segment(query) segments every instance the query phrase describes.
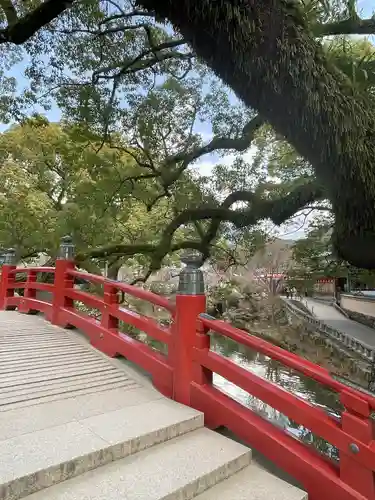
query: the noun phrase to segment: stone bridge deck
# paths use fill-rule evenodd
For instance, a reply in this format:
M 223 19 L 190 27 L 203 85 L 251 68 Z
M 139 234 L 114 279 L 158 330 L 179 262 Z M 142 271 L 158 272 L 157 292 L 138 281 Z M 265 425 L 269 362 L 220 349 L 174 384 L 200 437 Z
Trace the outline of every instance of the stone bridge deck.
M 226 499 L 279 500 L 301 500 L 307 498 L 305 493 L 268 473 L 252 461 L 251 449 L 205 428 L 202 414 L 165 398 L 152 388 L 148 380 L 119 361 L 111 360 L 92 348 L 79 333 L 54 327 L 39 316 L 28 316 L 13 312 L 0 312 L 0 500 L 14 500 L 27 496 L 34 500 L 152 500 L 167 499 L 186 500 L 196 497 L 200 500 Z

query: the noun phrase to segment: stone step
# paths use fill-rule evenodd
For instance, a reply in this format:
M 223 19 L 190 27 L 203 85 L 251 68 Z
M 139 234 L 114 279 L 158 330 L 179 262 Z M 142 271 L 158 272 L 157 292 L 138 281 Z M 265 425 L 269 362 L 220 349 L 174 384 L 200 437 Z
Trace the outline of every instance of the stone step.
M 17 398 L 16 402 L 9 402 L 0 405 L 0 415 L 2 412 L 7 413 L 12 410 L 18 410 L 22 408 L 28 408 L 65 399 L 77 398 L 85 395 L 96 394 L 98 398 L 102 396 L 97 393 L 104 393 L 116 389 L 121 389 L 125 391 L 137 389 L 139 386 L 134 382 L 125 379 L 118 381 L 108 381 L 107 383 L 95 384 L 90 386 L 64 392 L 60 391 L 56 391 L 51 395 L 47 390 L 44 395 L 39 393 L 37 397 L 31 398 L 27 395 L 22 398 Z
M 5 366 L 5 364 L 0 365 L 0 380 L 11 376 L 20 378 L 35 376 L 45 373 L 56 373 L 57 370 L 63 371 L 67 370 L 77 369 L 77 366 L 82 367 L 93 367 L 97 368 L 99 367 L 108 366 L 108 362 L 105 360 L 101 360 L 86 358 L 83 356 L 77 356 L 69 359 L 65 359 L 62 363 L 59 359 L 58 365 L 55 360 L 51 360 L 50 363 L 45 362 L 41 362 L 13 364 Z
M 30 496 L 29 500 L 117 500 L 121 499 L 132 500 L 189 500 L 239 471 L 251 463 L 251 451 L 242 445 L 207 429 L 202 428 L 132 456 L 89 472 L 85 474 Z M 236 499 L 235 495 L 231 498 Z
M 203 428 L 203 414 L 163 398 L 81 419 L 16 436 L 0 442 L 1 455 L 0 468 L 0 500 L 16 500 L 92 470 L 136 453 L 184 434 Z M 48 489 L 47 499 L 55 498 L 52 490 Z M 69 404 L 74 406 L 74 399 L 70 399 Z M 182 449 L 178 447 L 178 454 L 182 454 Z M 188 447 L 189 438 L 185 443 Z M 126 391 L 122 396 L 126 398 Z M 219 452 L 215 449 L 214 454 Z
M 62 370 L 57 367 L 55 371 L 51 370 L 38 376 L 33 372 L 24 372 L 24 374 L 15 376 L 9 375 L 6 377 L 0 377 L 0 399 L 7 391 L 28 390 L 32 393 L 32 389 L 40 386 L 44 388 L 50 385 L 55 385 L 61 382 L 70 383 L 77 379 L 80 380 L 89 380 L 104 374 L 110 374 L 123 375 L 115 368 L 117 367 L 106 364 L 108 365 L 96 366 L 87 366 L 83 367 L 80 365 L 74 369 L 69 369 Z
M 196 500 L 291 500 L 308 500 L 308 494 L 273 475 L 257 465 L 254 461 L 249 466 L 217 485 L 197 497 Z
M 23 352 L 9 353 L 5 352 L 0 354 L 0 362 L 5 362 L 19 360 L 27 361 L 32 360 L 40 360 L 44 359 L 47 360 L 52 358 L 50 357 L 56 357 L 63 358 L 65 354 L 67 356 L 72 354 L 87 353 L 87 347 L 76 344 L 68 350 L 52 346 L 47 350 L 45 349 L 39 352 L 38 350 L 33 350 L 27 353 Z
M 85 373 L 73 379 L 69 377 L 65 377 L 56 381 L 43 381 L 27 384 L 27 378 L 23 385 L 18 385 L 13 388 L 9 387 L 0 388 L 0 410 L 7 409 L 8 405 L 28 401 L 33 404 L 44 399 L 56 395 L 68 395 L 73 396 L 79 394 L 83 391 L 111 385 L 118 387 L 119 385 L 130 388 L 137 387 L 137 383 L 127 377 L 125 373 L 115 369 L 107 371 L 99 371 L 95 374 L 89 374 Z

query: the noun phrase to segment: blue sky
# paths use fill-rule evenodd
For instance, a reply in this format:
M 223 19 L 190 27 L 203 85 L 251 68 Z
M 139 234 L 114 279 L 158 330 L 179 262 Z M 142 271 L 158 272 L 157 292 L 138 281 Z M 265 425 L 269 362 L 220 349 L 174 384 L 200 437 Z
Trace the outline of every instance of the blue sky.
M 29 81 L 25 78 L 24 71 L 25 67 L 28 62 L 26 58 L 25 60 L 18 64 L 14 66 L 8 74 L 9 76 L 13 76 L 17 79 L 19 90 L 27 86 Z M 358 0 L 357 5 L 358 11 L 362 17 L 367 17 L 371 16 L 374 11 L 374 0 Z M 60 111 L 57 106 L 53 106 L 51 110 L 44 112 L 50 121 L 57 121 L 60 119 L 61 115 Z M 203 123 L 197 125 L 197 132 L 202 133 L 203 136 L 209 136 L 211 131 L 209 127 Z M 0 132 L 7 128 L 8 124 L 0 123 Z M 375 37 L 371 37 L 373 40 L 375 45 Z M 232 101 L 235 101 L 234 96 Z

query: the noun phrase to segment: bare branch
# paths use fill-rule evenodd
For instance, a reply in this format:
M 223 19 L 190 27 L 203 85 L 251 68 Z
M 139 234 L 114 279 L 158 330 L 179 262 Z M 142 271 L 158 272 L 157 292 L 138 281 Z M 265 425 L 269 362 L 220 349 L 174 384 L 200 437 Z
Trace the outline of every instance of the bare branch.
M 190 163 L 204 155 L 209 154 L 215 151 L 223 149 L 233 149 L 240 152 L 245 151 L 250 145 L 256 132 L 266 121 L 259 115 L 257 115 L 244 126 L 241 136 L 236 138 L 220 137 L 215 137 L 207 144 L 205 146 L 199 147 L 194 150 L 187 155 L 177 155 L 170 160 L 175 162 L 182 161 L 185 163 Z
M 113 34 L 129 30 L 130 31 L 140 29 L 145 29 L 150 27 L 147 24 L 141 23 L 140 24 L 122 25 L 111 28 L 107 28 L 103 30 L 99 29 L 94 30 L 85 28 L 63 29 L 59 29 L 55 30 L 56 33 L 65 34 L 65 35 L 80 34 L 80 33 L 93 35 L 94 36 L 104 36 L 109 34 Z
M 107 2 L 117 9 L 121 14 L 121 15 L 126 16 L 126 13 L 118 3 L 113 0 L 107 0 Z
M 107 74 L 112 71 L 118 69 L 118 64 L 97 69 L 93 73 L 92 79 L 94 83 L 101 79 L 108 80 L 120 78 L 126 74 L 130 74 L 142 70 L 152 67 L 155 64 L 172 58 L 183 59 L 188 59 L 192 57 L 192 53 L 183 53 L 172 51 L 162 53 L 163 50 L 177 47 L 186 43 L 184 39 L 178 39 L 165 42 L 150 48 L 143 51 L 135 58 L 124 62 L 122 67 L 115 74 Z M 154 54 L 154 57 L 146 57 L 151 55 Z
M 133 11 L 127 13 L 118 7 L 121 12 L 123 13 L 119 14 L 116 14 L 108 17 L 102 21 L 101 20 L 100 25 L 106 24 L 120 19 L 126 19 L 132 17 L 153 17 L 156 15 L 152 12 L 150 12 L 138 9 L 134 9 Z

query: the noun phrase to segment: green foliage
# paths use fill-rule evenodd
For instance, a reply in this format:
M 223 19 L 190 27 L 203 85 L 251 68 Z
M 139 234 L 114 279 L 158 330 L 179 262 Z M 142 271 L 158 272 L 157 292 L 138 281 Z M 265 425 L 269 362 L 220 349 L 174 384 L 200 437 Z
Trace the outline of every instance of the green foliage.
M 367 39 L 353 39 L 347 36 L 340 36 L 333 39 L 325 44 L 326 51 L 328 60 L 334 64 L 344 73 L 350 78 L 352 84 L 357 90 L 374 95 L 375 85 L 375 46 Z
M 209 47 L 213 37 L 200 47 L 185 23 L 202 15 L 202 6 L 196 2 L 187 3 L 191 16 L 182 15 L 179 32 L 164 22 L 164 14 L 169 12 L 169 20 L 176 21 L 182 12 L 174 12 L 169 1 L 77 0 L 69 11 L 56 11 L 43 26 L 35 24 L 22 48 L 4 45 L 0 75 L 0 116 L 4 123 L 14 118 L 23 124 L 1 135 L 0 150 L 3 169 L 0 232 L 3 243 L 15 245 L 23 255 L 41 250 L 54 254 L 60 234 L 69 232 L 74 235 L 80 253 L 111 246 L 117 256 L 126 244 L 134 244 L 134 254 L 156 255 L 152 266 L 157 267 L 170 249 L 192 242 L 194 248 L 200 245 L 206 254 L 208 246 L 225 253 L 228 241 L 235 235 L 250 254 L 264 236 L 264 221 L 283 222 L 295 212 L 318 199 L 330 198 L 335 212 L 342 201 L 344 184 L 350 187 L 350 170 L 338 144 L 343 133 L 354 151 L 359 146 L 352 133 L 347 134 L 347 115 L 335 111 L 329 99 L 321 110 L 323 90 L 338 100 L 342 92 L 361 97 L 361 104 L 371 102 L 375 82 L 374 49 L 368 40 L 351 38 L 350 34 L 375 32 L 371 19 L 359 20 L 355 0 L 305 0 L 293 5 L 283 1 L 274 8 L 282 23 L 287 18 L 294 35 L 283 44 L 277 68 L 267 68 L 268 54 L 256 53 L 258 66 L 251 68 L 252 52 L 262 47 L 255 29 L 257 12 L 253 12 L 254 19 L 237 10 L 237 2 L 225 3 L 229 8 L 221 31 L 217 15 L 220 6 L 210 6 L 205 18 L 213 20 L 200 33 L 216 29 L 226 62 L 235 46 L 237 70 L 215 67 L 216 52 Z M 8 26 L 7 41 L 17 43 L 14 28 L 42 6 L 41 2 L 0 2 L 0 24 Z M 270 127 L 254 123 L 254 111 L 233 98 L 228 89 L 193 53 L 191 46 L 245 101 L 263 109 L 274 125 L 298 147 L 299 152 Z M 247 35 L 243 58 L 235 32 L 226 41 L 226 18 L 234 13 L 239 14 Z M 57 104 L 63 115 L 62 124 L 48 124 L 39 116 L 28 119 L 30 112 Z M 216 153 L 217 164 L 210 177 L 200 178 L 193 169 L 204 155 Z M 310 126 L 327 112 L 336 117 L 341 132 L 331 137 L 324 148 L 316 145 L 331 131 L 333 122 L 322 118 L 315 128 Z M 27 82 L 25 88 L 18 87 L 8 70 L 23 58 Z M 333 151 L 335 156 L 339 197 L 326 179 Z M 304 91 L 306 82 L 300 78 L 301 73 L 308 76 L 308 91 L 302 100 L 289 99 L 291 93 Z M 282 124 L 282 118 L 294 115 L 298 107 L 300 123 Z M 209 141 L 196 131 L 204 124 L 213 133 Z M 361 166 L 357 181 L 371 186 Z M 282 100 L 283 109 L 268 100 L 267 94 Z M 228 194 L 245 191 L 231 203 Z M 323 40 L 321 49 L 313 41 L 311 34 Z M 262 78 L 254 76 L 264 63 Z M 226 221 L 236 224 L 234 232 Z M 186 33 L 191 45 L 180 35 Z M 368 152 L 367 145 L 357 153 Z M 30 28 L 23 23 L 24 34 Z
M 295 263 L 292 272 L 295 276 L 308 276 L 313 279 L 324 276 L 333 276 L 340 277 L 342 270 L 342 263 L 334 256 L 330 238 L 332 232 L 333 220 L 331 214 L 325 217 L 321 215 L 319 219 L 312 224 L 306 238 L 301 239 L 294 244 L 293 251 L 293 259 Z
M 39 117 L 27 121 L 3 133 L 0 138 L 0 158 L 2 173 L 0 180 L 1 191 L 0 240 L 3 246 L 15 246 L 21 255 L 42 251 L 53 255 L 57 248 L 60 237 L 72 233 L 78 252 L 111 243 L 152 241 L 172 216 L 173 211 L 167 201 L 161 201 L 150 214 L 144 201 L 151 199 L 154 186 L 141 180 L 138 184 L 128 180 L 142 174 L 141 169 L 130 155 L 120 150 L 103 145 L 98 153 L 98 139 L 85 133 L 83 128 L 61 124 L 50 124 Z
M 362 269 L 352 266 L 338 258 L 334 252 L 331 240 L 331 236 L 333 224 L 333 217 L 329 214 L 315 218 L 306 237 L 296 242 L 293 248 L 293 256 L 294 264 L 292 269 L 289 273 L 291 278 L 302 278 L 307 282 L 313 284 L 316 279 L 323 277 L 345 278 L 349 275 L 352 280 L 356 280 L 362 284 L 366 284 L 372 287 L 375 286 L 375 272 Z

